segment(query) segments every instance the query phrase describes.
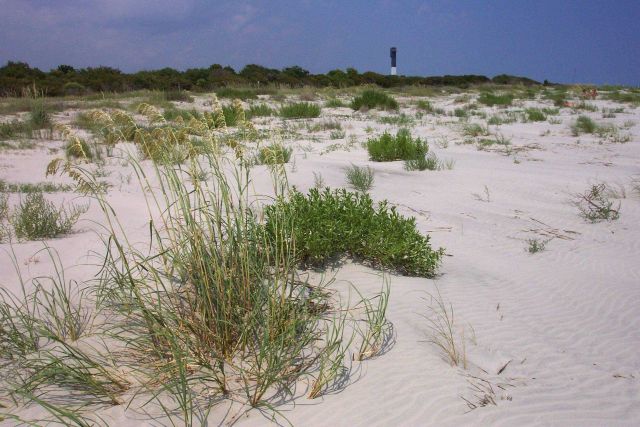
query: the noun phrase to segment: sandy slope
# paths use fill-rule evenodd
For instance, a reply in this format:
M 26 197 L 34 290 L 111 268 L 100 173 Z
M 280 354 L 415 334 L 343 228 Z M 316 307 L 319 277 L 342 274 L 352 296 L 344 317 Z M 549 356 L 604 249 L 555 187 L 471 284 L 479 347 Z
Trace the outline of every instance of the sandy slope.
M 638 425 L 640 416 L 640 196 L 631 192 L 630 177 L 640 174 L 640 126 L 631 127 L 632 140 L 625 144 L 601 143 L 593 136 L 572 137 L 568 127 L 575 118 L 563 109 L 562 124 L 534 123 L 502 125 L 499 132 L 511 138 L 515 154 L 479 151 L 474 146 L 455 144 L 463 139 L 448 120 L 425 117 L 412 131 L 427 138 L 440 158 L 456 160 L 454 170 L 405 172 L 401 162 L 372 163 L 361 146 L 321 154 L 333 141 L 293 141 L 296 159 L 288 179 L 303 191 L 313 186 L 313 172 L 321 172 L 327 186 L 345 187 L 343 166 L 369 164 L 376 172 L 372 198 L 390 200 L 403 214 L 416 216 L 419 230 L 431 235 L 433 245 L 445 247 L 447 254 L 437 280 L 391 276 L 391 300 L 387 316 L 394 324 L 395 343 L 384 355 L 362 363 L 353 362 L 351 383 L 341 392 L 310 401 L 303 396 L 278 408 L 293 425 L 385 426 L 390 425 L 576 425 Z M 464 331 L 469 368 L 451 367 L 435 346 L 428 342 L 428 294 L 437 290 L 454 309 L 460 335 Z M 621 199 L 621 217 L 615 222 L 585 223 L 571 203 L 572 195 L 601 180 L 626 187 L 626 198 Z M 109 179 L 115 184 L 109 198 L 135 239 L 145 240 L 145 208 L 136 182 L 126 183 L 127 170 L 113 162 Z M 74 235 L 47 242 L 59 251 L 66 265 L 97 261 L 86 254 L 102 246 L 89 219 L 100 221 L 100 212 L 93 205 Z M 52 157 L 44 148 L 33 152 L 0 152 L 0 177 L 14 182 L 42 181 L 45 164 Z M 350 281 L 365 293 L 379 291 L 382 281 L 377 272 L 348 262 L 337 273 L 339 287 Z M 31 242 L 12 245 L 19 264 L 28 276 L 46 273 L 51 266 L 46 257 L 30 258 L 42 243 Z M 323 115 L 349 114 L 342 126 L 361 141 L 366 139 L 365 127 L 388 128 L 343 108 L 323 111 Z M 144 421 L 117 408 L 104 413 L 119 425 L 162 424 L 162 420 Z M 470 410 L 463 398 L 478 404 L 474 386 L 492 387 L 496 404 Z M 10 259 L 3 255 L 0 260 L 0 279 L 3 286 L 16 287 Z M 264 425 L 269 419 L 254 410 L 238 419 L 239 426 Z M 527 238 L 551 239 L 543 253 L 526 253 Z M 223 404 L 208 417 L 212 425 L 228 422 L 233 416 Z M 607 121 L 621 125 L 630 119 L 640 123 L 640 110 L 626 108 L 627 112 Z M 270 192 L 265 170 L 256 167 L 256 193 Z M 89 278 L 95 266 L 82 266 L 69 270 L 69 276 Z M 446 149 L 433 143 L 441 136 L 450 140 Z M 58 201 L 75 197 L 69 194 L 52 196 Z M 450 99 L 439 102 L 453 109 Z M 602 122 L 600 113 L 588 113 Z M 598 107 L 612 105 L 597 100 Z M 518 153 L 517 147 L 530 147 Z

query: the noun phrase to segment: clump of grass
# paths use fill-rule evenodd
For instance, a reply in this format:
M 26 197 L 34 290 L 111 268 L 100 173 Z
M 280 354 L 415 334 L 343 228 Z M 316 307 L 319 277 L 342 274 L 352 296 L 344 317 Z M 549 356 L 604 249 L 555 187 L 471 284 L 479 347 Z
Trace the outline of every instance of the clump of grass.
M 276 111 L 270 107 L 266 104 L 262 103 L 263 104 L 257 104 L 251 105 L 246 112 L 246 116 L 248 120 L 254 117 L 261 117 L 272 116 L 276 114 Z
M 555 90 L 549 90 L 544 92 L 544 98 L 553 101 L 554 106 L 559 107 L 563 107 L 567 104 L 568 95 L 565 89 L 557 89 Z
M 615 90 L 606 94 L 605 98 L 616 102 L 625 103 L 632 103 L 630 104 L 640 105 L 640 93 L 624 91 Z
M 262 148 L 259 152 L 256 161 L 259 164 L 274 165 L 279 164 L 288 163 L 291 157 L 292 152 L 292 148 L 286 147 L 278 143 L 274 143 L 270 145 Z
M 343 130 L 334 130 L 330 132 L 330 138 L 331 140 L 342 139 L 346 137 L 346 132 Z
M 397 115 L 384 116 L 379 118 L 378 122 L 382 124 L 386 124 L 398 126 L 409 126 L 414 124 L 414 120 L 409 116 L 403 113 Z
M 425 156 L 422 156 L 415 159 L 405 160 L 404 163 L 404 168 L 409 171 L 420 171 L 429 170 L 433 171 L 441 169 L 441 163 L 437 157 L 434 153 L 430 153 Z
M 468 118 L 469 114 L 468 110 L 463 108 L 456 108 L 455 110 L 454 108 L 453 115 L 456 117 L 463 119 Z
M 530 122 L 537 122 L 546 121 L 547 118 L 543 111 L 540 110 L 540 109 L 530 108 L 526 110 L 526 120 Z
M 220 98 L 239 99 L 245 101 L 251 99 L 257 99 L 258 94 L 255 90 L 251 89 L 236 88 L 230 87 L 224 87 L 216 90 L 216 95 Z
M 11 183 L 4 180 L 0 179 L 0 193 L 29 193 L 40 192 L 45 193 L 66 192 L 73 191 L 73 187 L 65 184 L 57 184 L 50 182 L 42 182 L 34 184 L 32 183 Z
M 347 105 L 341 100 L 337 98 L 329 98 L 325 103 L 325 107 L 330 108 L 337 108 L 346 107 Z
M 281 107 L 279 113 L 282 118 L 290 119 L 303 118 L 315 118 L 320 116 L 321 110 L 320 106 L 312 103 L 306 102 L 301 102 L 297 103 L 293 103 L 285 105 Z
M 575 123 L 573 124 L 571 129 L 574 136 L 577 136 L 583 133 L 587 133 L 591 134 L 595 132 L 598 127 L 596 123 L 591 119 L 586 116 L 582 115 L 577 118 Z
M 551 240 L 541 240 L 536 238 L 532 238 L 527 240 L 527 246 L 526 251 L 527 251 L 532 254 L 544 251 L 546 247 L 546 244 Z
M 573 110 L 583 110 L 587 111 L 594 112 L 598 111 L 598 107 L 592 104 L 582 101 L 572 105 Z
M 31 240 L 52 238 L 69 233 L 82 214 L 87 211 L 88 207 L 74 205 L 68 210 L 64 207 L 57 208 L 53 203 L 45 199 L 41 192 L 35 192 L 27 195 L 25 199 L 19 204 L 11 218 L 11 222 L 18 238 Z
M 319 122 L 312 125 L 308 125 L 307 128 L 309 132 L 316 132 L 330 130 L 342 130 L 342 126 L 340 122 L 336 120 L 324 120 Z
M 475 123 L 471 124 L 463 125 L 462 131 L 463 135 L 473 137 L 481 136 L 485 136 L 489 135 L 489 131 L 488 127 Z
M 74 138 L 68 141 L 65 147 L 65 153 L 68 159 L 93 159 L 94 155 L 88 143 L 84 139 L 78 138 Z
M 464 333 L 464 329 L 460 337 L 458 337 L 459 333 L 456 323 L 452 304 L 446 304 L 438 288 L 436 287 L 437 295 L 428 294 L 428 299 L 424 299 L 427 303 L 428 313 L 423 316 L 428 322 L 428 342 L 433 344 L 440 349 L 446 360 L 453 366 L 459 366 L 465 369 L 467 368 L 466 348 Z
M 395 137 L 385 131 L 380 137 L 368 139 L 367 144 L 367 149 L 371 160 L 378 161 L 410 160 L 420 158 L 425 156 L 428 150 L 428 144 L 419 138 L 413 138 L 408 129 L 399 129 Z
M 418 109 L 428 113 L 434 112 L 434 108 L 430 101 L 426 100 L 421 100 L 417 101 L 416 106 Z
M 350 193 L 343 189 L 332 191 L 328 188 L 321 192 L 317 189 L 310 189 L 308 196 L 294 190 L 288 199 L 281 198 L 275 205 L 269 206 L 265 209 L 266 228 L 272 236 L 278 236 L 273 229 L 279 222 L 292 223 L 292 228 L 286 230 L 285 241 L 292 238 L 296 241 L 296 257 L 304 265 L 321 265 L 344 254 L 379 267 L 390 268 L 407 275 L 430 277 L 434 275 L 444 253 L 443 249 L 433 250 L 429 243 L 429 237 L 421 235 L 416 229 L 414 218 L 404 218 L 385 202 L 380 203 L 376 206 L 366 193 Z
M 511 140 L 507 137 L 501 134 L 494 134 L 494 138 L 488 139 L 490 138 L 482 138 L 477 141 L 479 149 L 485 148 L 490 146 L 495 145 L 507 146 L 511 144 Z
M 361 299 L 360 305 L 363 305 L 365 321 L 356 323 L 357 331 L 361 339 L 360 345 L 358 350 L 354 355 L 354 360 L 362 361 L 373 357 L 380 353 L 385 344 L 392 335 L 393 331 L 391 323 L 387 320 L 386 315 L 389 299 L 390 291 L 390 287 L 387 282 L 382 290 L 375 298 L 364 298 L 360 293 Z M 374 305 L 373 299 L 377 299 L 377 304 Z
M 1 191 L 0 192 L 0 243 L 3 242 L 6 238 L 10 237 L 10 228 L 6 222 L 9 212 L 8 195 Z
M 512 104 L 513 98 L 512 94 L 495 94 L 488 92 L 482 92 L 478 98 L 478 102 L 488 106 L 493 106 L 497 105 L 502 106 L 508 106 Z
M 202 119 L 202 114 L 198 111 L 194 109 L 189 110 L 172 107 L 173 108 L 168 108 L 164 109 L 163 116 L 167 121 L 173 121 L 179 118 L 184 121 L 188 121 L 193 118 L 200 120 Z
M 7 123 L 0 123 L 0 141 L 21 138 L 31 138 L 32 136 L 31 128 L 27 123 L 20 121 L 15 120 Z
M 31 102 L 30 106 L 29 117 L 29 122 L 30 126 L 34 129 L 40 129 L 51 128 L 52 124 L 51 120 L 44 97 L 34 97 Z
M 618 219 L 620 214 L 620 202 L 615 208 L 613 201 L 610 200 L 608 196 L 609 193 L 607 185 L 603 183 L 591 185 L 591 188 L 584 193 L 575 195 L 574 204 L 578 207 L 581 217 L 588 221 L 593 223 L 606 220 L 610 221 Z
M 374 180 L 374 171 L 368 166 L 364 167 L 360 167 L 352 164 L 345 171 L 348 184 L 354 189 L 361 192 L 366 193 L 372 188 Z
M 165 98 L 168 101 L 175 101 L 191 103 L 194 102 L 194 98 L 187 92 L 183 90 L 170 90 L 164 92 Z
M 392 110 L 396 110 L 400 107 L 395 99 L 383 92 L 378 90 L 369 89 L 364 91 L 358 96 L 354 98 L 350 105 L 353 110 L 370 109 L 379 108 L 377 109 Z

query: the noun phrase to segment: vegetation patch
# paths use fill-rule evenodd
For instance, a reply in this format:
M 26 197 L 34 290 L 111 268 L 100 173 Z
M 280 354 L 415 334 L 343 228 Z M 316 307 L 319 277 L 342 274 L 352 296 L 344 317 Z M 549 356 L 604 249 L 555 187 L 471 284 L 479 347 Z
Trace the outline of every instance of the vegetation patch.
M 360 167 L 352 164 L 351 166 L 347 168 L 345 172 L 347 181 L 350 186 L 354 189 L 361 192 L 366 193 L 372 188 L 374 180 L 374 171 L 368 166 L 364 167 Z
M 399 129 L 395 136 L 385 131 L 380 137 L 368 139 L 367 144 L 367 149 L 371 160 L 376 161 L 381 161 L 408 160 L 417 159 L 425 156 L 428 150 L 428 144 L 419 138 L 413 138 L 408 129 Z
M 482 92 L 478 98 L 478 102 L 488 106 L 508 106 L 512 104 L 513 99 L 513 95 L 509 94 L 496 94 L 489 92 Z
M 317 189 L 310 189 L 308 196 L 294 190 L 289 198 L 281 198 L 274 204 L 265 209 L 265 226 L 272 239 L 283 241 L 296 240 L 296 257 L 302 265 L 322 265 L 340 256 L 347 255 L 374 266 L 393 269 L 403 274 L 414 276 L 433 277 L 444 253 L 444 249 L 433 250 L 429 243 L 429 237 L 421 235 L 416 229 L 415 218 L 405 218 L 386 202 L 375 204 L 367 194 L 349 192 L 343 189 L 332 191 L 328 188 L 321 192 Z M 277 230 L 278 224 L 291 224 L 291 228 Z M 286 234 L 279 238 L 279 233 Z
M 575 195 L 574 204 L 578 207 L 581 217 L 588 221 L 593 223 L 603 221 L 610 221 L 618 219 L 620 214 L 620 202 L 614 208 L 614 202 L 608 198 L 609 189 L 605 183 L 593 184 L 585 193 Z
M 74 205 L 68 210 L 64 207 L 57 208 L 53 203 L 45 199 L 41 192 L 35 192 L 27 195 L 26 197 L 17 207 L 11 218 L 11 222 L 18 238 L 31 240 L 52 238 L 61 235 L 69 233 L 79 218 L 89 208 L 86 206 L 78 206 Z
M 378 90 L 369 89 L 364 91 L 358 96 L 354 98 L 351 104 L 351 108 L 354 110 L 368 109 L 372 109 L 376 108 L 386 110 L 396 110 L 400 107 L 394 98 L 383 92 Z
M 306 102 L 301 102 L 297 103 L 293 103 L 285 105 L 281 107 L 279 112 L 281 117 L 286 119 L 309 118 L 315 118 L 320 116 L 321 110 L 320 106 L 312 103 Z

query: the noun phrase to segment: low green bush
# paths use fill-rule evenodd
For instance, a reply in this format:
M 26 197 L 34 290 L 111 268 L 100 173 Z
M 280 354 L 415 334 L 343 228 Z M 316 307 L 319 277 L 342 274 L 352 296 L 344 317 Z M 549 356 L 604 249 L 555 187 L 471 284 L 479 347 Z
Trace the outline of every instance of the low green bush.
M 395 137 L 387 132 L 377 138 L 372 138 L 367 141 L 367 149 L 371 160 L 376 161 L 383 161 L 406 160 L 416 159 L 425 156 L 428 150 L 428 144 L 419 138 L 412 138 L 410 131 L 403 128 L 398 131 Z
M 597 130 L 598 126 L 593 120 L 586 116 L 581 115 L 577 119 L 575 123 L 572 127 L 572 132 L 574 136 L 578 136 L 582 133 L 593 133 Z
M 251 105 L 246 112 L 246 119 L 250 119 L 253 117 L 260 117 L 271 116 L 275 115 L 275 111 L 270 107 L 266 104 L 262 103 L 264 104 Z
M 281 107 L 280 112 L 280 116 L 284 118 L 290 119 L 301 118 L 315 118 L 320 116 L 321 108 L 320 106 L 312 103 L 306 102 L 299 102 L 285 105 Z
M 533 108 L 531 108 L 526 110 L 526 120 L 530 122 L 535 122 L 546 121 L 547 117 L 546 116 L 541 110 Z
M 372 188 L 374 180 L 374 171 L 368 166 L 364 167 L 360 167 L 353 164 L 345 170 L 346 176 L 347 181 L 352 188 L 358 191 L 365 193 L 369 191 Z
M 337 98 L 329 98 L 325 103 L 325 107 L 330 108 L 335 108 L 346 107 L 345 103 L 344 102 Z
M 253 99 L 257 99 L 257 92 L 252 89 L 247 89 L 227 87 L 216 90 L 216 94 L 218 98 L 239 99 L 244 100 Z
M 346 255 L 373 266 L 392 269 L 402 274 L 413 276 L 433 277 L 444 253 L 444 249 L 433 250 L 429 242 L 429 237 L 419 233 L 416 228 L 415 218 L 405 218 L 385 201 L 376 205 L 367 194 L 353 193 L 343 189 L 333 190 L 326 188 L 323 192 L 312 188 L 307 196 L 294 189 L 288 199 L 281 198 L 265 209 L 265 229 L 272 240 L 281 242 L 295 241 L 296 258 L 300 264 L 305 266 L 322 265 L 338 257 Z M 280 224 L 293 224 L 284 229 Z
M 435 154 L 431 153 L 428 155 L 420 157 L 415 159 L 405 160 L 404 164 L 404 168 L 409 171 L 420 171 L 429 170 L 433 171 L 441 169 L 441 163 Z
M 399 107 L 397 101 L 392 97 L 381 91 L 370 89 L 364 91 L 352 101 L 351 106 L 352 110 L 359 110 L 364 107 L 368 109 L 377 108 L 387 110 L 397 110 Z
M 514 97 L 510 94 L 506 94 L 498 95 L 488 92 L 483 92 L 479 97 L 477 101 L 488 106 L 496 106 L 494 105 L 506 106 L 511 105 Z
M 67 211 L 65 207 L 58 208 L 51 202 L 45 199 L 42 192 L 35 192 L 27 195 L 25 199 L 17 207 L 11 218 L 11 222 L 14 228 L 16 236 L 21 239 L 26 239 L 30 240 L 52 238 L 61 235 L 69 233 L 74 225 L 82 214 L 87 210 L 87 206 L 78 206 L 74 205 Z

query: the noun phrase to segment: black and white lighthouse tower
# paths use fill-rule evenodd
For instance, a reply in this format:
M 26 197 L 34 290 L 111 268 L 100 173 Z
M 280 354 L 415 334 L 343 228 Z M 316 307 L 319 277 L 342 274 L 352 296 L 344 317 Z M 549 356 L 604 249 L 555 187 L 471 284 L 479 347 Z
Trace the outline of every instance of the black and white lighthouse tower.
M 391 75 L 394 76 L 397 74 L 396 63 L 396 57 L 397 51 L 396 47 L 392 47 L 390 48 L 391 66 Z

